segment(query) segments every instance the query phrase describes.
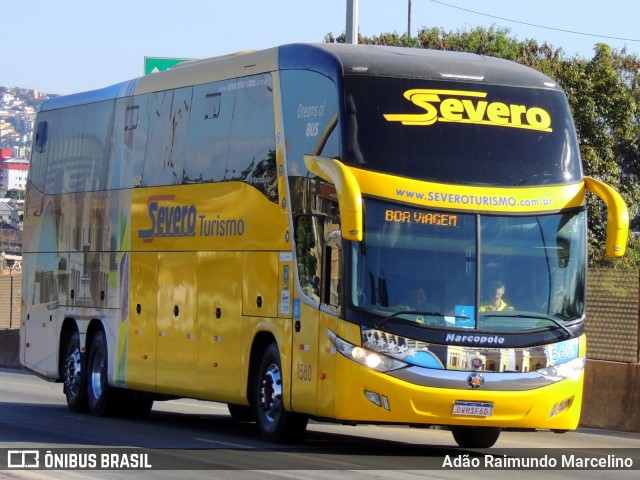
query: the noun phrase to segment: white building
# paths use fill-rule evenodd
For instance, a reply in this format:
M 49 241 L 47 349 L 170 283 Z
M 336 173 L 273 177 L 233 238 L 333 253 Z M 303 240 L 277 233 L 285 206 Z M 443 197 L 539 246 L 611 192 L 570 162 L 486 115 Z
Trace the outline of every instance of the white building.
M 27 173 L 29 168 L 29 163 L 27 160 L 9 159 L 1 162 L 0 165 L 0 190 L 6 191 L 11 190 L 25 190 L 26 188 Z
M 19 224 L 19 210 L 10 204 L 10 199 L 0 199 L 0 225 L 7 224 L 14 228 L 18 228 Z

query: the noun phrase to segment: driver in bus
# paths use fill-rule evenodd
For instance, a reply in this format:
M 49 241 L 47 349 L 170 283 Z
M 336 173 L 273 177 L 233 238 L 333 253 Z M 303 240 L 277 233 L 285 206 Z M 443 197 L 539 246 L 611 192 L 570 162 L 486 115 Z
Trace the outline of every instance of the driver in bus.
M 497 311 L 514 310 L 514 307 L 509 305 L 504 301 L 503 296 L 505 292 L 505 282 L 501 279 L 494 279 L 489 281 L 485 289 L 481 305 L 479 310 L 482 312 L 491 311 Z
M 403 300 L 401 309 L 425 313 L 428 312 L 436 312 L 439 310 L 432 303 L 428 302 L 426 290 L 424 287 L 415 287 L 410 290 L 408 296 Z

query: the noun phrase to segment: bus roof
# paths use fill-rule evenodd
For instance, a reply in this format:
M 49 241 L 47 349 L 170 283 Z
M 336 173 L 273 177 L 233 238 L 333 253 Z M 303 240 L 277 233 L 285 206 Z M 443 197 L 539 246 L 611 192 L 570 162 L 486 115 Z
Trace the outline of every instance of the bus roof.
M 310 49 L 316 49 L 334 57 L 340 65 L 344 74 L 361 74 L 417 78 L 432 80 L 448 80 L 473 81 L 498 85 L 545 88 L 559 88 L 554 80 L 535 69 L 507 60 L 470 53 L 414 48 L 371 45 L 329 44 L 293 44 L 281 47 L 279 68 L 304 68 Z
M 186 62 L 171 69 L 97 90 L 53 98 L 43 104 L 41 111 L 51 110 L 134 95 L 177 88 L 282 69 L 307 69 L 320 71 L 332 77 L 344 74 L 359 74 L 416 78 L 431 80 L 454 80 L 514 86 L 542 88 L 560 88 L 551 78 L 531 68 L 506 60 L 469 53 L 412 48 L 369 45 L 323 44 L 292 44 L 265 50 L 233 54 Z

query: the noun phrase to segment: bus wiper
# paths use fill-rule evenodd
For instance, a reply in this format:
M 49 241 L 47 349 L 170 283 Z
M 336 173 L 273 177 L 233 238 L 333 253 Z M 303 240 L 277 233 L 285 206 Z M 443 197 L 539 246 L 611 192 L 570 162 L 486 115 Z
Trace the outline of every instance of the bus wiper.
M 393 319 L 401 315 L 429 316 L 433 316 L 444 317 L 449 316 L 454 317 L 454 315 L 448 315 L 444 313 L 438 312 L 423 311 L 407 310 L 402 310 L 394 313 L 375 323 L 371 328 L 377 329 L 384 324 Z M 455 316 L 455 318 L 469 318 L 467 317 L 463 317 Z
M 484 317 L 493 317 L 516 318 L 541 319 L 547 320 L 553 323 L 557 326 L 564 331 L 568 338 L 573 338 L 574 334 L 564 325 L 559 321 L 551 316 L 542 314 L 538 315 L 528 314 L 509 314 L 497 313 L 493 314 L 488 312 L 483 312 Z

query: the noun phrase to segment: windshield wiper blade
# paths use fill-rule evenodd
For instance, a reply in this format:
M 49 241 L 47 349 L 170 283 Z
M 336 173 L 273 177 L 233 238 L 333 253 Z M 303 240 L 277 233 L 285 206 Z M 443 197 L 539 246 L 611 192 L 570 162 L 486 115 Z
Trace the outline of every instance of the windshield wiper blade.
M 519 318 L 540 319 L 548 320 L 564 331 L 568 338 L 574 338 L 575 335 L 564 325 L 558 320 L 551 316 L 542 314 L 538 315 L 528 314 L 505 314 L 498 312 L 495 313 L 483 312 L 483 315 L 487 317 Z
M 384 324 L 393 319 L 401 315 L 429 316 L 446 317 L 452 317 L 466 319 L 471 317 L 462 316 L 450 315 L 440 312 L 423 311 L 409 310 L 402 310 L 394 313 L 375 323 L 372 327 L 373 328 L 377 329 Z
M 380 327 L 384 324 L 398 316 L 404 314 L 411 314 L 414 312 L 410 311 L 398 311 L 378 321 L 373 324 L 372 328 L 377 329 Z

